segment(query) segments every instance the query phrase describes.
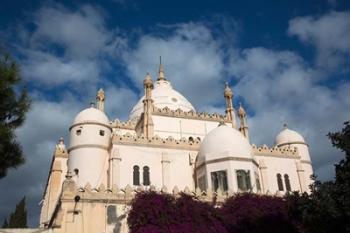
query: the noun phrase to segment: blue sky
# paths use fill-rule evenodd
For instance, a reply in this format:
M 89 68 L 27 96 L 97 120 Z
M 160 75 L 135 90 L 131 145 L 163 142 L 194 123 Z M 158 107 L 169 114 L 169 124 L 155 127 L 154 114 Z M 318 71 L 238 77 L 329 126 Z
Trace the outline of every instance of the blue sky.
M 34 226 L 38 224 L 39 205 L 55 143 L 63 135 L 68 146 L 68 129 L 75 115 L 92 101 L 100 86 L 106 90 L 106 108 L 110 120 L 116 119 L 127 120 L 129 112 L 142 94 L 142 80 L 148 71 L 155 79 L 160 55 L 165 67 L 166 75 L 176 89 L 189 99 L 198 111 L 224 112 L 223 85 L 225 81 L 229 82 L 235 94 L 235 105 L 242 101 L 248 110 L 251 141 L 256 144 L 272 145 L 275 137 L 285 123 L 305 136 L 309 144 L 315 172 L 322 180 L 332 179 L 334 175 L 333 164 L 342 158 L 342 154 L 332 148 L 326 136 L 327 132 L 340 130 L 343 122 L 350 119 L 350 7 L 350 2 L 337 0 L 281 1 L 274 0 L 266 1 L 147 1 L 125 0 L 85 1 L 5 1 L 0 6 L 0 41 L 15 57 L 21 66 L 22 76 L 34 101 L 26 122 L 17 132 L 18 140 L 22 143 L 27 161 L 25 165 L 16 170 L 11 170 L 5 179 L 0 180 L 0 218 L 6 217 L 25 193 L 28 199 L 30 224 Z

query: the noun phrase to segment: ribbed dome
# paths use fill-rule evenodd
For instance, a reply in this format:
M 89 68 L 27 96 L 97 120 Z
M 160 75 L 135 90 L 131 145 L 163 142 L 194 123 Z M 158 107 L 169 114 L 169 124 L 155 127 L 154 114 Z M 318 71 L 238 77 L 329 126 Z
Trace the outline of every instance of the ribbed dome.
M 275 145 L 278 145 L 276 146 L 283 144 L 299 142 L 305 143 L 305 141 L 303 137 L 300 134 L 293 130 L 286 128 L 285 128 L 278 134 L 275 140 Z
M 172 110 L 180 109 L 187 112 L 193 110 L 191 111 L 195 111 L 195 110 L 191 103 L 182 95 L 172 88 L 171 83 L 165 80 L 159 80 L 154 83 L 154 88 L 151 93 L 154 105 L 158 108 L 162 108 L 167 107 Z M 144 97 L 143 96 L 133 108 L 130 114 L 129 119 L 133 119 L 141 115 L 143 111 L 143 101 Z
M 252 148 L 247 139 L 237 130 L 226 125 L 221 125 L 214 129 L 206 135 L 200 146 L 197 163 L 201 163 L 205 161 L 222 158 L 229 157 L 247 158 L 252 159 Z
M 73 125 L 77 124 L 82 123 L 92 122 L 107 125 L 109 125 L 109 120 L 105 113 L 100 110 L 93 107 L 90 107 L 78 113 L 73 122 Z

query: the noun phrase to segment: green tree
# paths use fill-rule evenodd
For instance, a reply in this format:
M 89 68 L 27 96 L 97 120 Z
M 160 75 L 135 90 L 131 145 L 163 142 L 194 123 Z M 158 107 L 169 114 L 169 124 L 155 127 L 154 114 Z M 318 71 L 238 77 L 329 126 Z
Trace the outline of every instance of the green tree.
M 5 218 L 3 223 L 2 228 L 8 228 L 8 223 L 7 218 Z
M 291 206 L 290 210 L 294 215 L 298 215 L 301 219 L 304 231 L 308 233 L 348 232 L 350 232 L 350 167 L 350 123 L 345 121 L 344 127 L 340 132 L 330 133 L 328 135 L 334 147 L 338 148 L 345 153 L 345 158 L 335 165 L 335 181 L 321 182 L 314 177 L 314 182 L 311 186 L 311 195 L 294 193 L 286 198 Z
M 349 223 L 350 215 L 350 125 L 349 121 L 344 123 L 344 127 L 341 132 L 329 133 L 328 135 L 332 142 L 333 146 L 339 149 L 345 153 L 345 158 L 335 165 L 335 179 L 333 187 L 331 191 L 331 195 L 334 199 L 337 212 L 337 224 L 342 226 L 342 232 L 350 232 L 350 221 Z
M 24 196 L 21 201 L 16 205 L 16 208 L 14 212 L 10 214 L 8 226 L 8 228 L 27 228 L 27 214 L 25 198 Z
M 0 47 L 0 121 L 0 179 L 5 177 L 9 168 L 15 168 L 24 163 L 24 159 L 21 147 L 16 140 L 15 129 L 22 125 L 25 119 L 25 115 L 29 108 L 30 104 L 30 100 L 25 89 L 21 87 L 21 79 L 19 75 L 19 68 L 15 61 Z

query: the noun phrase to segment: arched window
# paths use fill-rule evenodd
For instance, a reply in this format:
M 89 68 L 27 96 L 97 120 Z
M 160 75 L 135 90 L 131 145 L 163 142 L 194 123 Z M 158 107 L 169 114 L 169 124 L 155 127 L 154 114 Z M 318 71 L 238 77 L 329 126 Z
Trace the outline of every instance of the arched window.
M 144 166 L 143 169 L 143 185 L 147 186 L 150 185 L 150 170 L 148 166 Z
M 140 175 L 139 166 L 135 165 L 133 168 L 133 185 L 140 185 Z
M 280 191 L 284 191 L 282 178 L 281 174 L 278 173 L 277 175 L 277 179 L 278 189 Z
M 251 190 L 252 186 L 251 188 L 250 173 L 250 172 L 248 169 L 247 171 L 243 170 L 237 170 L 236 172 L 238 188 L 239 191 L 247 191 Z
M 193 144 L 194 141 L 193 137 L 189 137 L 189 142 L 192 142 Z
M 287 191 L 291 191 L 291 187 L 289 177 L 287 173 L 286 175 L 285 173 L 284 178 L 286 189 Z
M 212 188 L 213 191 L 215 192 L 222 191 L 220 192 L 226 191 L 228 190 L 227 173 L 227 172 L 222 170 L 222 171 L 211 172 Z

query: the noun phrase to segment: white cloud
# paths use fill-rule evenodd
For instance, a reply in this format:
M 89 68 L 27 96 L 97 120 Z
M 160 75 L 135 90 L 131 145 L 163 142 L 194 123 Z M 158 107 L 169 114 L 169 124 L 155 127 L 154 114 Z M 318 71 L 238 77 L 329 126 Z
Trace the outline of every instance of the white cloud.
M 138 100 L 137 96 L 134 92 L 129 89 L 125 87 L 122 87 L 118 88 L 111 85 L 105 90 L 106 96 L 106 110 L 111 121 L 115 120 L 117 118 L 123 121 L 127 120 L 127 119 L 132 108 L 137 102 Z
M 317 17 L 310 16 L 302 17 L 293 18 L 289 23 L 288 34 L 297 36 L 302 41 L 316 47 L 317 53 L 317 63 L 320 67 L 324 66 L 327 68 L 336 68 L 350 58 L 350 12 L 331 12 L 327 14 Z
M 38 82 L 49 88 L 68 83 L 77 83 L 83 81 L 94 85 L 99 80 L 108 69 L 108 58 L 114 58 L 126 47 L 126 40 L 117 35 L 117 30 L 110 30 L 105 27 L 105 17 L 103 13 L 90 5 L 84 5 L 76 10 L 72 10 L 64 7 L 58 4 L 44 5 L 33 16 L 32 23 L 36 26 L 32 32 L 23 27 L 19 27 L 18 33 L 20 38 L 21 44 L 18 46 L 22 56 L 21 60 L 24 77 Z
M 219 44 L 213 37 L 210 29 L 201 24 L 190 23 L 186 24 L 181 24 L 173 26 L 173 33 L 169 36 L 143 35 L 135 48 L 125 55 L 125 62 L 130 76 L 138 88 L 142 89 L 142 81 L 148 71 L 151 73 L 154 80 L 157 78 L 157 73 L 159 65 L 159 56 L 161 56 L 165 70 L 166 77 L 172 84 L 174 88 L 183 94 L 198 108 L 202 110 L 204 106 L 215 104 L 219 101 L 224 101 L 222 95 L 224 82 L 223 77 L 224 65 Z
M 69 82 L 75 82 L 75 83 L 87 80 L 89 82 L 94 83 L 100 75 L 100 68 L 98 62 L 92 60 L 84 59 L 75 59 L 71 60 L 52 55 L 52 54 L 44 52 L 31 50 L 23 50 L 26 55 L 27 59 L 23 60 L 21 65 L 22 73 L 24 78 L 30 81 L 37 81 L 46 85 L 49 87 L 54 87 L 61 84 Z
M 349 119 L 349 114 L 342 109 L 350 109 L 350 93 L 344 91 L 344 85 L 348 87 L 350 83 L 349 81 L 336 88 L 332 89 L 317 82 L 318 71 L 305 65 L 304 60 L 295 53 L 288 51 L 275 51 L 262 48 L 254 48 L 243 50 L 240 60 L 236 58 L 231 61 L 232 73 L 240 79 L 235 87 L 235 91 L 240 95 L 244 97 L 249 107 L 254 113 L 249 120 L 250 127 L 253 143 L 262 144 L 264 143 L 272 145 L 275 137 L 282 128 L 282 123 L 287 122 L 291 128 L 296 130 L 306 137 L 311 149 L 311 154 L 316 174 L 320 175 L 321 179 L 329 179 L 333 177 L 334 172 L 329 165 L 339 161 L 342 156 L 340 152 L 335 150 L 326 136 L 327 132 L 340 130 L 342 123 Z M 333 171 L 328 175 L 325 171 Z

